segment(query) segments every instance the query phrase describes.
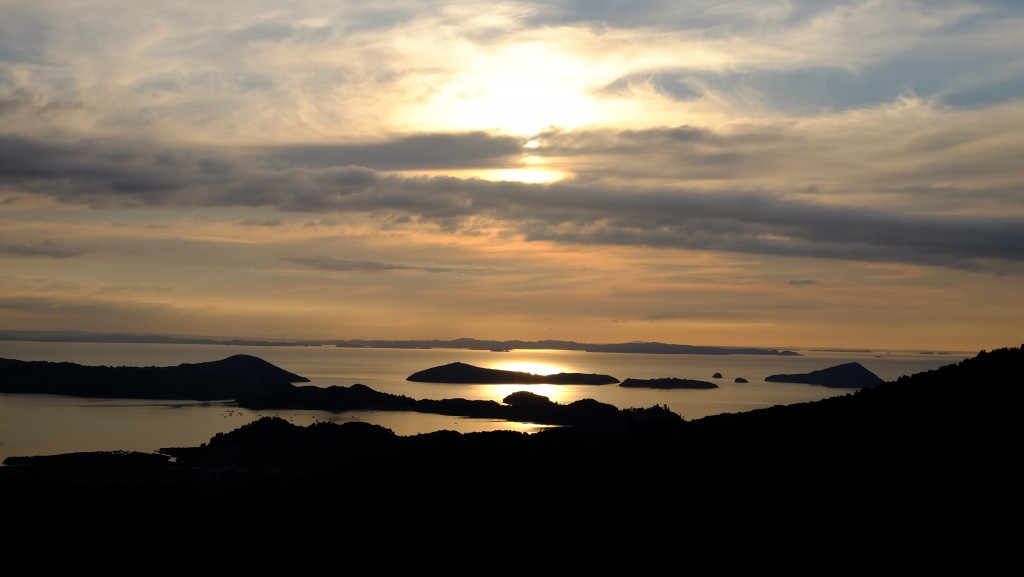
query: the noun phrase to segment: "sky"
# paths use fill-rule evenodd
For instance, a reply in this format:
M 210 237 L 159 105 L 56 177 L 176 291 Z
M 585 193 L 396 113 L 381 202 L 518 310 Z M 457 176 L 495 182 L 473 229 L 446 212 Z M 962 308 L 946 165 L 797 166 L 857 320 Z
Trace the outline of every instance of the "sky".
M 1024 343 L 1024 5 L 1017 0 L 928 0 L 467 1 L 225 0 L 219 2 L 112 0 L 0 0 L 0 329 L 102 331 L 252 338 L 570 340 L 587 343 L 652 341 L 693 345 L 979 351 Z

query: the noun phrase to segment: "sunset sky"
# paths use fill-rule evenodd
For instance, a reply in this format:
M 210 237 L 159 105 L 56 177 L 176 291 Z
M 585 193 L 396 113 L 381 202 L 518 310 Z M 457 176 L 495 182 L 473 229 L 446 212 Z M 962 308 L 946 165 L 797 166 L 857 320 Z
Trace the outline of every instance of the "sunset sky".
M 979 351 L 1024 343 L 1024 4 L 1016 0 L 853 1 L 771 0 L 482 2 L 301 0 L 285 1 L 0 0 L 0 329 L 113 331 L 251 338 L 572 340 L 589 343 L 648 341 L 701 345 Z

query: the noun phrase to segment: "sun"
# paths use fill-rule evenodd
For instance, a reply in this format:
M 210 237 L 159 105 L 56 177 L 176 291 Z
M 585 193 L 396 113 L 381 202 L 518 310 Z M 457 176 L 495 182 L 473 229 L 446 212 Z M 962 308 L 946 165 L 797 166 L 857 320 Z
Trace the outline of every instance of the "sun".
M 546 129 L 555 127 L 569 129 L 594 122 L 598 115 L 598 104 L 593 95 L 593 87 L 597 81 L 591 68 L 578 57 L 548 42 L 531 42 L 499 49 L 493 52 L 475 56 L 435 87 L 430 98 L 413 112 L 408 120 L 412 124 L 436 130 L 490 130 L 516 135 L 532 135 Z
M 593 105 L 586 96 L 570 83 L 542 70 L 519 73 L 508 71 L 497 73 L 488 78 L 472 81 L 470 89 L 461 92 L 457 103 L 451 110 L 449 117 L 450 123 L 461 129 L 495 129 L 512 134 L 531 135 L 552 127 L 572 128 L 593 121 Z

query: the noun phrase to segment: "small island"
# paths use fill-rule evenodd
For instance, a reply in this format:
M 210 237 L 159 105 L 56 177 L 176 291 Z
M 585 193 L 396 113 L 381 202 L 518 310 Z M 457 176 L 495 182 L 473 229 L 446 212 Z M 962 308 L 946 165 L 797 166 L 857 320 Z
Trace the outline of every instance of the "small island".
M 641 379 L 627 378 L 618 385 L 621 387 L 644 388 L 669 389 L 709 389 L 718 388 L 718 385 L 710 382 L 691 379 L 671 377 L 663 378 Z
M 851 362 L 802 374 L 779 374 L 766 377 L 765 382 L 782 382 L 808 384 L 839 388 L 861 388 L 873 386 L 882 383 L 883 380 L 859 363 Z
M 574 384 L 601 385 L 619 383 L 618 379 L 608 375 L 577 373 L 560 373 L 549 375 L 544 375 L 515 371 L 484 368 L 459 362 L 456 362 L 419 371 L 407 377 L 406 381 L 419 382 L 466 384 Z

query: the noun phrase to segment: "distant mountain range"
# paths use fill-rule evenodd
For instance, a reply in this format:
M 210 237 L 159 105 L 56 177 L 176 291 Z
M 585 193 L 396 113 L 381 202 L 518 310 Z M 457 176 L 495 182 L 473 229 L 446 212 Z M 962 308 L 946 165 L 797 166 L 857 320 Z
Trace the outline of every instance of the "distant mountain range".
M 204 337 L 126 333 L 107 333 L 80 331 L 33 331 L 1 330 L 0 341 L 132 343 L 228 345 L 245 346 L 331 346 L 353 348 L 406 348 L 420 349 L 445 348 L 479 350 L 503 350 L 520 349 L 531 350 L 546 349 L 612 353 L 728 355 L 733 354 L 799 356 L 797 352 L 769 348 L 702 346 L 648 342 L 638 342 L 598 344 L 553 340 L 531 341 L 512 340 L 504 341 L 464 338 L 449 340 L 279 340 Z

